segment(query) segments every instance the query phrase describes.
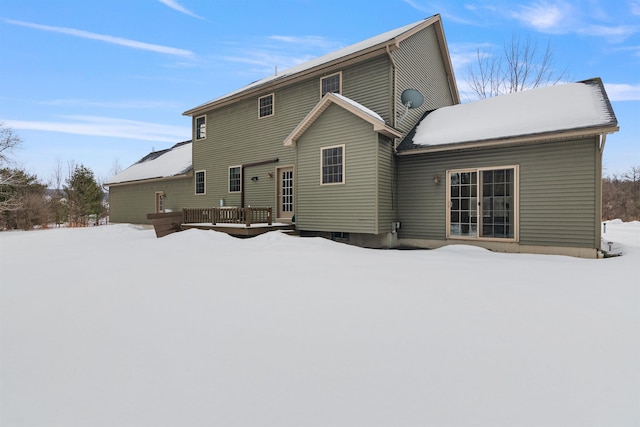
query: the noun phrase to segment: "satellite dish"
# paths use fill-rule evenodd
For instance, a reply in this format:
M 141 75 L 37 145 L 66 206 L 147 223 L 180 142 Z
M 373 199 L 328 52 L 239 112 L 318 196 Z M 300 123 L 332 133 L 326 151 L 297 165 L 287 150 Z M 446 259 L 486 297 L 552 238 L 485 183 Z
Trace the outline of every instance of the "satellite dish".
M 424 103 L 424 96 L 418 91 L 414 89 L 406 89 L 401 96 L 401 101 L 403 105 L 409 109 L 418 108 Z
M 414 89 L 405 89 L 401 95 L 401 103 L 405 106 L 405 110 L 403 114 L 398 121 L 398 124 L 403 121 L 407 114 L 410 109 L 418 108 L 423 105 L 424 101 L 424 97 L 418 90 Z

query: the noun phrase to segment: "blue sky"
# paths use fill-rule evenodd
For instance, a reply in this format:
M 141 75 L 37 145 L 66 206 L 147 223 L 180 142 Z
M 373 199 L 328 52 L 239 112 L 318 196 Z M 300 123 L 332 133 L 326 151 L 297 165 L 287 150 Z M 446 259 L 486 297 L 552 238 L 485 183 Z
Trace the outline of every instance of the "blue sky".
M 337 49 L 440 12 L 459 87 L 464 88 L 465 70 L 479 48 L 498 53 L 513 34 L 529 36 L 543 46 L 550 41 L 558 70 L 567 69 L 569 82 L 602 77 L 622 130 L 607 139 L 604 162 L 605 174 L 618 174 L 640 164 L 640 0 L 530 0 L 454 1 L 396 0 L 339 1 L 331 0 L 234 0 L 113 0 L 105 1 L 55 0 L 0 0 L 0 121 L 15 130 L 25 143 L 12 155 L 17 164 L 47 182 L 57 164 L 80 163 L 91 168 L 100 180 L 108 179 L 116 161 L 126 168 L 153 149 L 162 149 L 190 138 L 190 118 L 182 116 L 182 112 L 273 73 L 276 66 L 281 70 Z

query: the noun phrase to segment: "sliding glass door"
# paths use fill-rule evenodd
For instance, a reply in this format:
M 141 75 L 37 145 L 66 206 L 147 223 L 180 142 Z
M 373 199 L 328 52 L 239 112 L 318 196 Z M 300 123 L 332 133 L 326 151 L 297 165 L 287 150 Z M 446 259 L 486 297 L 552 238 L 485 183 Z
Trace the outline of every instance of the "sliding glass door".
M 447 237 L 454 238 L 481 238 L 517 240 L 517 191 L 518 169 L 516 165 L 510 167 L 490 168 L 448 171 L 447 175 L 448 191 L 448 228 Z

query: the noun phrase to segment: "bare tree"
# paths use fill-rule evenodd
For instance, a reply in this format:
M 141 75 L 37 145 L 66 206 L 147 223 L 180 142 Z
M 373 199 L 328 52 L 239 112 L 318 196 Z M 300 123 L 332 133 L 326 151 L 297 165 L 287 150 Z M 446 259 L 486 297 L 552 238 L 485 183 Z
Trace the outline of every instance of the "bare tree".
M 472 91 L 476 97 L 482 99 L 505 94 L 556 84 L 565 79 L 567 75 L 566 69 L 558 72 L 555 68 L 553 53 L 550 42 L 542 50 L 536 41 L 527 36 L 525 40 L 521 40 L 521 36 L 513 34 L 510 42 L 505 42 L 502 56 L 495 56 L 489 51 L 476 50 L 476 62 L 469 65 L 467 69 L 466 79 Z
M 12 151 L 18 147 L 22 142 L 21 138 L 13 132 L 13 128 L 5 127 L 1 121 L 0 124 L 0 166 L 10 163 L 10 160 L 7 154 Z
M 111 176 L 112 177 L 120 173 L 123 169 L 118 159 L 116 158 L 113 163 L 110 170 Z

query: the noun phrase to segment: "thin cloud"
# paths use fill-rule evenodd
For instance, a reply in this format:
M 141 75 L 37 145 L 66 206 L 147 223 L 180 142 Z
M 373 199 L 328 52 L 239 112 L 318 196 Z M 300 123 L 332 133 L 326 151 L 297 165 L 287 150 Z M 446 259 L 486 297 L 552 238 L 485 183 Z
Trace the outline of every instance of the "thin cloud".
M 193 57 L 194 53 L 188 50 L 153 44 L 107 35 L 99 34 L 77 29 L 44 25 L 14 20 L 5 20 L 7 23 L 40 30 L 65 34 L 77 37 L 101 41 L 131 48 L 144 50 L 183 57 Z
M 57 99 L 53 100 L 42 101 L 38 104 L 53 106 L 76 106 L 87 107 L 110 108 L 137 109 L 148 109 L 169 108 L 174 109 L 179 108 L 180 104 L 176 102 L 136 100 L 120 101 L 108 102 L 110 101 L 96 101 L 84 99 Z
M 404 0 L 404 2 L 414 9 L 426 14 L 431 15 L 438 13 L 447 19 L 453 22 L 470 25 L 478 25 L 471 20 L 463 18 L 459 15 L 451 12 L 450 8 L 452 5 L 447 3 L 441 4 L 429 2 L 424 5 L 413 0 Z M 465 8 L 474 8 L 474 6 L 465 5 Z
M 614 84 L 609 83 L 604 85 L 608 96 L 611 101 L 640 101 L 640 84 Z
M 172 9 L 173 9 L 179 12 L 198 19 L 204 19 L 204 18 L 192 12 L 181 5 L 176 1 L 174 0 L 157 0 L 161 3 Z
M 638 0 L 633 0 L 635 1 L 630 1 L 629 4 L 630 10 L 633 15 L 640 16 L 640 1 Z
M 56 132 L 83 135 L 108 137 L 150 141 L 173 142 L 188 139 L 190 132 L 189 128 L 146 122 L 106 117 L 77 115 L 79 116 L 63 116 L 62 118 L 70 121 L 26 121 L 6 119 L 1 120 L 8 126 L 15 129 Z
M 278 42 L 282 42 L 290 44 L 302 45 L 307 46 L 314 46 L 327 49 L 333 49 L 338 47 L 337 43 L 320 36 L 292 36 L 276 35 L 272 35 L 267 38 Z
M 573 15 L 571 10 L 571 6 L 565 3 L 552 3 L 544 1 L 545 2 L 536 2 L 526 6 L 522 5 L 516 10 L 510 13 L 511 17 L 519 21 L 524 25 L 532 27 L 536 30 L 545 33 L 563 33 L 567 32 L 567 22 L 570 22 Z

